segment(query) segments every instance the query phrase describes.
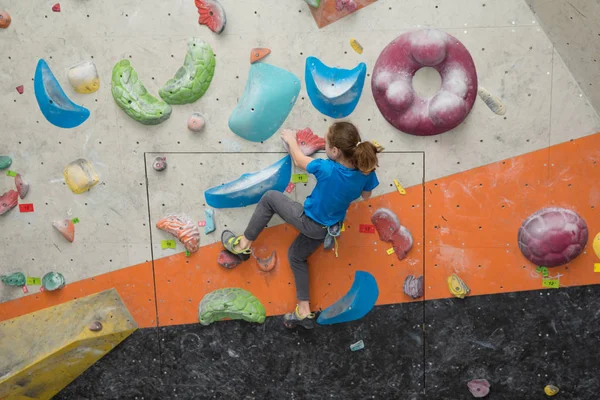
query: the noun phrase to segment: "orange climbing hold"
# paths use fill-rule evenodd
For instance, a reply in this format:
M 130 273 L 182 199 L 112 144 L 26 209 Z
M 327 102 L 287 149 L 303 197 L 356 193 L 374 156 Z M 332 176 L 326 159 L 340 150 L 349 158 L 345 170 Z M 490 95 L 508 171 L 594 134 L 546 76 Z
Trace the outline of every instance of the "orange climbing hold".
M 53 222 L 53 227 L 59 231 L 63 236 L 67 240 L 72 243 L 74 240 L 74 234 L 75 236 L 74 228 L 75 230 L 74 223 L 69 219 L 65 219 L 63 220 L 58 220 Z
M 0 29 L 4 29 L 8 28 L 11 22 L 11 18 L 9 14 L 5 11 L 0 11 Z
M 226 25 L 226 17 L 224 9 L 217 0 L 195 0 L 195 4 L 198 9 L 199 17 L 198 23 L 202 25 L 206 25 L 210 30 L 218 34 L 222 33 Z
M 194 253 L 199 249 L 200 241 L 200 233 L 198 227 L 191 219 L 174 215 L 170 215 L 158 221 L 156 225 L 158 229 L 166 231 L 177 237 L 180 241 L 190 253 Z
M 251 50 L 250 59 L 250 63 L 252 64 L 267 56 L 267 55 L 271 53 L 271 50 L 268 48 L 254 48 Z

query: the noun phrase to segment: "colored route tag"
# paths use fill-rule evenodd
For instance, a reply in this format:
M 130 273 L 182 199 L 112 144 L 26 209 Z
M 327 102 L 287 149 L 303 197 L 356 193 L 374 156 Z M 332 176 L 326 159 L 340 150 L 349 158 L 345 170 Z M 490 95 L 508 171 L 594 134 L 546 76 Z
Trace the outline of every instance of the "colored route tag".
M 557 279 L 543 279 L 542 282 L 542 287 L 549 288 L 555 288 L 555 289 L 559 288 L 559 280 Z
M 360 224 L 359 227 L 359 232 L 362 233 L 375 233 L 376 230 L 374 225 L 364 224 Z
M 34 205 L 31 203 L 27 204 L 19 204 L 19 208 L 20 212 L 24 213 L 25 212 L 34 212 Z
M 26 284 L 29 285 L 41 285 L 41 278 L 37 277 L 27 277 L 26 280 Z
M 405 195 L 406 193 L 406 191 L 400 183 L 395 179 L 393 181 L 398 191 L 401 195 Z
M 395 251 L 393 247 L 391 248 L 390 248 L 387 250 L 386 251 L 387 255 L 390 255 L 395 253 Z
M 17 173 L 13 171 L 9 170 L 6 173 L 7 177 L 8 176 L 16 177 L 17 175 Z
M 23 286 L 22 289 L 23 293 L 26 294 L 28 293 L 28 289 L 27 286 Z
M 600 272 L 600 263 L 594 263 L 594 272 Z
M 190 250 L 186 250 L 185 254 L 187 258 L 188 257 L 192 254 L 188 251 Z
M 295 184 L 291 182 L 290 182 L 286 188 L 285 191 L 287 193 L 292 193 L 293 189 L 294 191 L 295 185 Z
M 207 226 L 206 225 L 206 221 L 199 221 L 198 224 L 198 226 L 203 227 Z
M 70 221 L 74 224 L 75 224 L 80 222 L 79 218 L 74 218 Z
M 343 232 L 345 231 L 345 224 L 343 223 L 341 228 L 340 231 Z
M 163 240 L 162 239 L 161 244 L 162 249 L 166 249 L 169 248 L 174 249 L 176 248 L 176 244 L 175 240 Z
M 308 181 L 308 175 L 306 174 L 293 174 L 291 179 L 292 183 L 307 183 Z

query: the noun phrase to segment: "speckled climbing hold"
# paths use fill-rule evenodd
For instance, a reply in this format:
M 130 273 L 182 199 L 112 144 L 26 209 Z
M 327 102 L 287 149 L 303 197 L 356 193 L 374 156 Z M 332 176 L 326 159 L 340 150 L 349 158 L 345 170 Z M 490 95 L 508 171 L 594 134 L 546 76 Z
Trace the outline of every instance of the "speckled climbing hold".
M 86 94 L 96 92 L 100 86 L 100 79 L 95 64 L 91 61 L 84 61 L 70 68 L 67 74 L 69 82 L 76 92 Z
M 372 224 L 376 227 L 380 240 L 392 243 L 393 248 L 399 260 L 404 259 L 412 248 L 413 242 L 412 236 L 406 227 L 402 226 L 398 218 L 391 210 L 384 208 L 379 208 L 373 215 L 371 219 Z
M 78 126 L 87 120 L 90 114 L 89 110 L 72 102 L 64 92 L 45 60 L 40 59 L 37 65 L 34 78 L 34 91 L 37 102 L 40 109 L 45 118 L 52 124 L 61 128 L 73 128 Z
M 239 256 L 236 255 L 225 250 L 222 250 L 219 254 L 217 260 L 217 264 L 227 269 L 232 269 L 238 266 L 242 261 Z
M 163 157 L 159 156 L 155 158 L 152 165 L 153 169 L 157 171 L 162 171 L 166 169 L 167 167 L 166 157 Z
M 318 8 L 321 0 L 305 0 L 306 3 L 310 6 L 314 8 Z
M 338 12 L 342 11 L 346 8 L 349 12 L 353 12 L 357 9 L 357 5 L 355 1 L 355 0 L 336 0 L 336 9 Z
M 29 183 L 24 180 L 21 174 L 17 174 L 15 177 L 15 185 L 19 195 L 21 199 L 25 198 L 29 190 Z
M 300 149 L 304 155 L 309 156 L 320 150 L 325 150 L 325 139 L 322 138 L 314 134 L 311 129 L 307 127 L 307 128 L 300 130 L 296 131 L 296 140 L 298 145 Z M 289 151 L 289 147 L 285 141 L 283 141 L 284 146 L 288 152 Z
M 42 286 L 44 290 L 51 291 L 57 290 L 63 288 L 66 284 L 64 276 L 58 272 L 49 272 L 42 277 Z
M 8 28 L 11 23 L 11 18 L 7 11 L 0 11 L 0 29 L 4 29 Z
M 455 274 L 453 274 L 447 278 L 447 282 L 449 290 L 455 297 L 463 299 L 467 295 L 470 293 L 470 290 L 464 281 Z
M 476 398 L 482 398 L 488 395 L 490 390 L 490 386 L 489 382 L 485 379 L 476 379 L 467 383 L 468 388 L 472 395 Z
M 68 164 L 64 169 L 64 177 L 67 185 L 73 193 L 80 194 L 89 190 L 99 182 L 99 178 L 92 165 L 86 159 L 80 158 Z
M 2 170 L 8 168 L 9 168 L 12 163 L 12 161 L 11 157 L 7 156 L 0 156 L 0 170 Z
M 584 249 L 588 240 L 588 228 L 584 219 L 575 212 L 564 208 L 544 208 L 529 216 L 523 223 L 518 232 L 518 245 L 523 255 L 534 264 L 549 267 L 554 267 L 566 264 L 577 257 Z
M 269 48 L 254 48 L 251 50 L 250 59 L 250 63 L 252 64 L 264 58 L 269 54 L 272 52 Z
M 554 396 L 559 393 L 560 389 L 557 386 L 553 385 L 547 385 L 546 387 L 545 385 L 544 392 L 545 394 L 550 397 Z
M 62 220 L 57 220 L 53 222 L 53 227 L 56 229 L 62 234 L 64 238 L 70 242 L 73 242 L 75 233 L 74 230 L 75 229 L 74 224 L 71 219 L 66 219 Z
M 263 305 L 252 293 L 240 288 L 225 288 L 216 290 L 205 295 L 199 305 L 199 320 L 202 325 L 208 325 L 214 322 L 227 318 L 234 320 L 243 320 L 262 324 L 265 320 L 266 311 Z
M 187 125 L 189 130 L 194 132 L 198 132 L 202 131 L 205 125 L 205 120 L 203 116 L 199 113 L 198 112 L 194 112 L 190 117 L 188 120 L 188 125 Z
M 214 214 L 214 210 L 213 210 L 209 208 L 205 208 L 205 220 L 204 233 L 207 234 L 214 232 L 216 228 L 215 229 Z
M 0 280 L 6 285 L 13 286 L 17 286 L 21 287 L 26 285 L 26 276 L 21 272 L 17 272 L 7 275 L 2 275 L 0 276 Z
M 418 278 L 413 275 L 408 275 L 404 282 L 403 289 L 404 293 L 413 299 L 417 299 L 423 296 L 424 292 L 423 276 L 419 276 Z
M 215 57 L 212 48 L 204 41 L 198 38 L 190 38 L 187 44 L 187 52 L 183 66 L 179 68 L 174 77 L 168 80 L 166 84 L 159 90 L 159 95 L 166 103 L 174 105 L 187 104 L 192 103 L 199 99 L 205 93 L 209 87 L 213 77 L 215 68 Z
M 24 86 L 22 85 L 20 85 L 16 87 L 16 89 L 19 94 L 23 94 L 24 92 Z
M 200 233 L 197 225 L 189 218 L 184 216 L 170 215 L 157 222 L 156 227 L 169 233 L 178 238 L 179 240 L 190 253 L 196 252 L 200 246 Z
M 88 327 L 90 331 L 97 332 L 102 330 L 103 326 L 101 322 L 99 321 L 94 321 L 90 323 Z
M 226 25 L 226 15 L 224 10 L 220 3 L 216 0 L 195 0 L 195 4 L 198 9 L 199 17 L 198 23 L 202 25 L 206 25 L 210 30 L 218 34 L 222 33 Z
M 18 192 L 15 190 L 9 190 L 3 194 L 0 198 L 0 215 L 6 214 L 10 210 L 15 207 L 18 203 Z
M 171 106 L 165 102 L 156 98 L 148 93 L 142 82 L 138 78 L 138 74 L 133 68 L 128 60 L 121 60 L 113 67 L 111 84 L 113 97 L 120 108 L 133 119 L 145 125 L 156 125 L 166 120 L 170 117 L 172 110 Z
M 498 115 L 504 115 L 506 111 L 503 103 L 497 98 L 490 93 L 485 87 L 479 86 L 478 89 L 478 95 L 490 109 L 493 112 Z
M 59 12 L 61 11 L 61 7 L 59 3 L 57 3 L 52 6 L 52 11 L 55 12 Z

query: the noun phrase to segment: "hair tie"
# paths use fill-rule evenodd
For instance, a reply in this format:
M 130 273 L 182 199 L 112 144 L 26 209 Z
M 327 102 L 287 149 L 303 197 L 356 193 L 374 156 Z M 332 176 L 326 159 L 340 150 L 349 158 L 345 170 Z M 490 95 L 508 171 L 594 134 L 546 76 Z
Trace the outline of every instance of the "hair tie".
M 356 145 L 355 147 L 357 147 L 362 143 L 360 140 Z

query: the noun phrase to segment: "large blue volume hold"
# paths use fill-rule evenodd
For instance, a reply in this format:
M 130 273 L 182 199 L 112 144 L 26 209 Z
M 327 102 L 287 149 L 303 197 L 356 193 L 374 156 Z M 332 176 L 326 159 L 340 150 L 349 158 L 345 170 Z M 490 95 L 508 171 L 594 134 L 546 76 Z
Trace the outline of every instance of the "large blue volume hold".
M 249 205 L 256 204 L 267 191 L 272 190 L 283 192 L 286 188 L 291 178 L 292 166 L 291 157 L 288 155 L 279 161 L 260 171 L 242 175 L 236 180 L 229 183 L 208 189 L 204 194 L 207 204 L 214 208 L 231 208 L 244 207 Z
M 37 102 L 40 109 L 45 118 L 53 125 L 63 128 L 73 128 L 80 125 L 88 118 L 90 114 L 89 110 L 72 102 L 66 95 L 47 64 L 43 59 L 40 59 L 37 65 L 34 78 L 34 90 Z

